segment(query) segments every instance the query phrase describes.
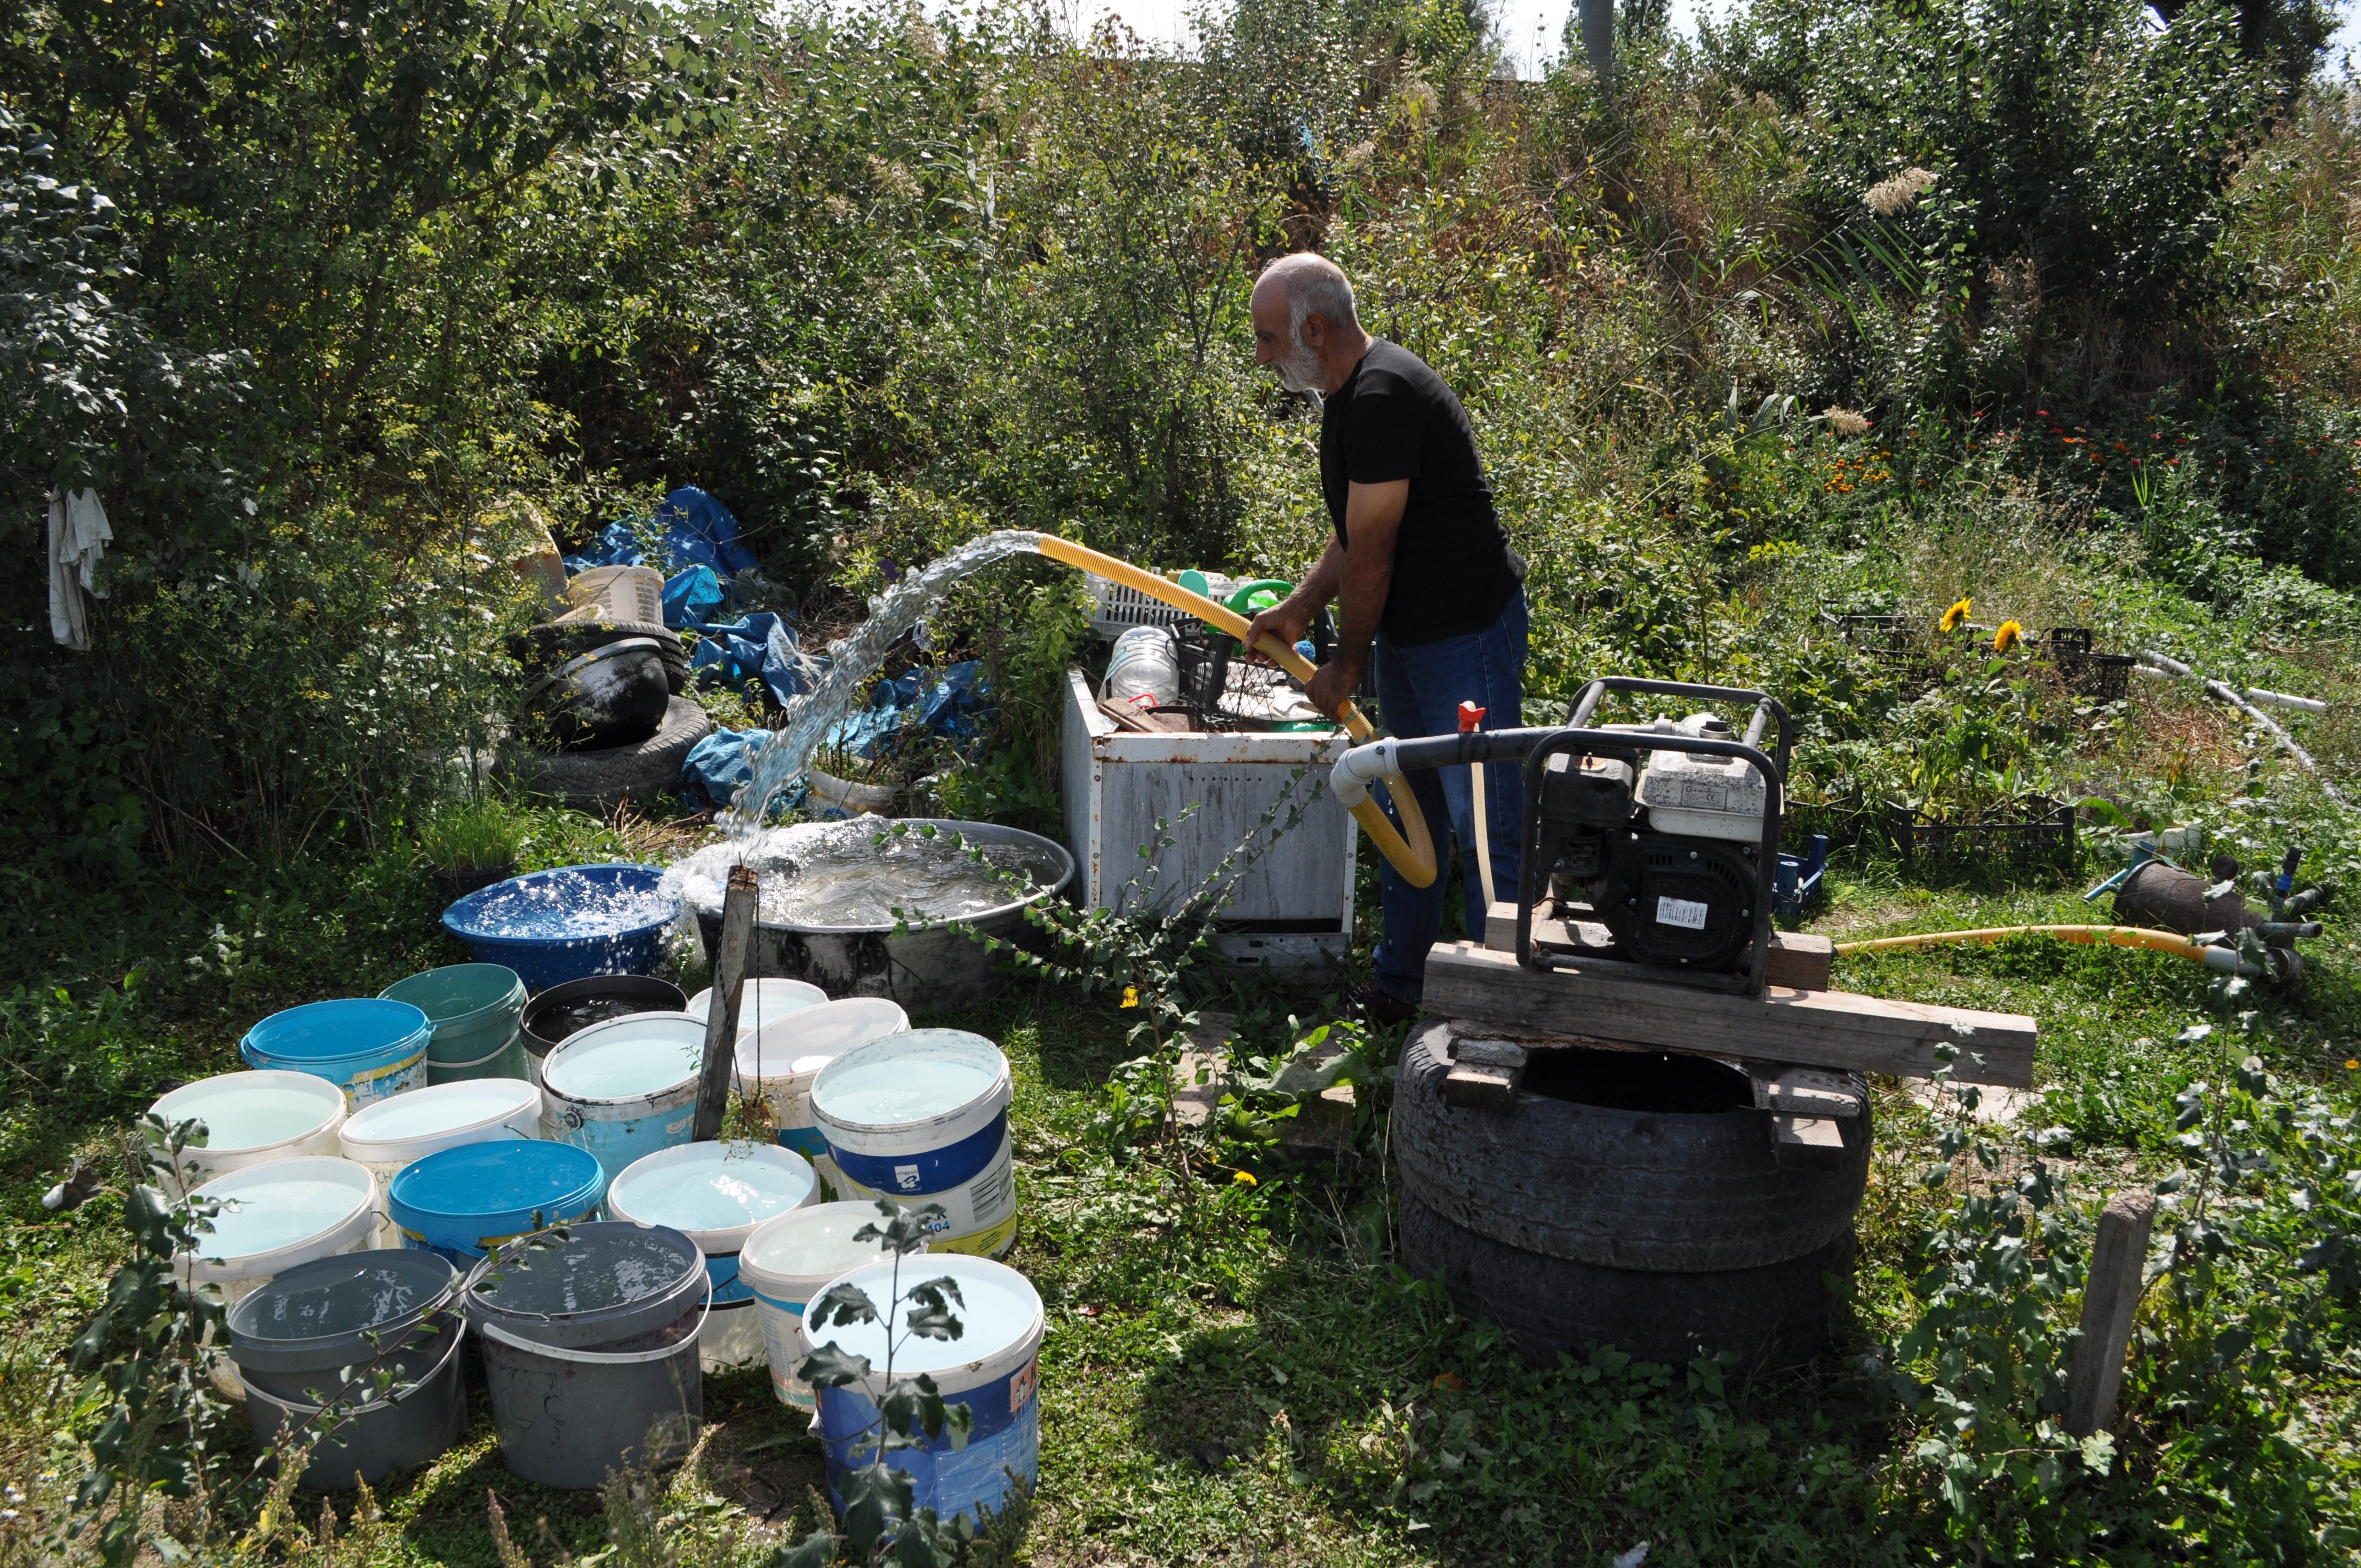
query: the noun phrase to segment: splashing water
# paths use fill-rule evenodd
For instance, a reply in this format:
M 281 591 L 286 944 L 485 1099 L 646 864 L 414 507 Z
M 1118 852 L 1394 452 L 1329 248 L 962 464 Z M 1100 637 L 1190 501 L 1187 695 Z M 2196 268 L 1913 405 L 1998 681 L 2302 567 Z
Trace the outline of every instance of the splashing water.
M 1039 532 L 1011 529 L 982 536 L 908 576 L 872 606 L 871 614 L 850 636 L 829 645 L 829 669 L 813 689 L 790 702 L 778 730 L 752 760 L 750 779 L 722 820 L 741 839 L 758 831 L 773 801 L 806 776 L 813 751 L 860 700 L 862 684 L 882 663 L 893 646 L 949 594 L 957 582 L 985 565 L 1021 554 L 1038 551 Z
M 887 929 L 905 915 L 912 920 L 960 920 L 1011 906 L 1026 898 L 1025 884 L 1045 890 L 1057 883 L 1062 868 L 1056 853 L 1046 846 L 992 842 L 968 843 L 948 832 L 896 834 L 883 831 L 884 818 L 864 817 L 771 829 L 751 839 L 711 845 L 672 867 L 666 880 L 692 910 L 719 912 L 730 866 L 745 863 L 759 876 L 757 916 L 762 922 L 807 929 Z M 1003 878 L 1012 872 L 1021 880 L 1016 888 Z

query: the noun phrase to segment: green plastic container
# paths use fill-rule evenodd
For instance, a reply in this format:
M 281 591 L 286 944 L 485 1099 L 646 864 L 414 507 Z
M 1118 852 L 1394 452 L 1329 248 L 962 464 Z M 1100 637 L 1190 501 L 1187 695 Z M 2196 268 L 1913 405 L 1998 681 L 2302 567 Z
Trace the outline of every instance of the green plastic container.
M 387 999 L 406 1002 L 421 1009 L 434 1027 L 426 1058 L 430 1084 L 489 1077 L 526 1078 L 530 1070 L 519 1027 L 528 992 L 514 970 L 496 964 L 473 963 L 443 967 L 406 978 L 381 993 Z

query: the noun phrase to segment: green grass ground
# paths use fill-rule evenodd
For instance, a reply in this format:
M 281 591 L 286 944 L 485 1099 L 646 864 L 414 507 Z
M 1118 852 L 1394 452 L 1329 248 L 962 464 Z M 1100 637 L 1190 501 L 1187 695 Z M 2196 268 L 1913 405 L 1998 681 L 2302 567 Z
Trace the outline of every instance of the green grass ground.
M 983 1008 L 946 1019 L 1001 1041 L 1018 1075 L 1015 1121 L 1024 1223 L 1013 1255 L 1047 1301 L 1041 1483 L 1017 1554 L 1032 1563 L 1602 1563 L 1648 1540 L 1656 1563 L 1882 1562 L 1947 1550 L 1905 1453 L 1912 1431 L 1862 1360 L 1916 1317 L 1914 1245 L 1949 1195 L 1920 1184 L 1936 1126 L 1899 1083 L 1875 1085 L 1880 1149 L 1860 1223 L 1862 1262 L 1833 1351 L 1803 1375 L 1752 1380 L 1733 1366 L 1649 1367 L 1611 1354 L 1535 1372 L 1491 1329 L 1453 1318 L 1440 1292 L 1391 1263 L 1381 1092 L 1366 1095 L 1356 1146 L 1323 1162 L 1231 1151 L 1254 1185 L 1219 1168 L 1188 1179 L 1151 1155 L 1111 1156 L 1089 1133 L 1133 1014 L 1027 983 Z M 1839 961 L 1839 984 L 1874 994 L 2032 1014 L 2041 1024 L 2040 1100 L 2021 1119 L 2080 1204 L 2182 1166 L 2169 1140 L 2176 1091 L 2220 1071 L 2215 1055 L 2173 1039 L 2203 1008 L 2197 967 L 2164 956 L 2030 941 Z M 73 1403 L 57 1353 L 98 1299 L 122 1234 L 113 1196 L 60 1217 L 38 1206 L 71 1151 L 121 1168 L 124 1122 L 27 1094 L 5 1111 L 5 1309 L 16 1330 L 0 1387 L 0 1424 L 16 1518 L 0 1521 L 0 1563 L 40 1561 L 42 1527 L 72 1465 Z M 145 1071 L 190 1075 L 233 1067 L 236 1036 L 258 1012 L 307 995 L 357 992 L 450 954 L 415 923 L 420 901 L 401 890 L 289 917 L 298 939 L 248 936 L 250 963 L 178 988 L 133 1044 Z M 754 1372 L 708 1380 L 708 1438 L 695 1469 L 672 1482 L 664 1528 L 679 1561 L 741 1561 L 817 1521 L 819 1450 Z M 486 1503 L 496 1495 L 517 1541 L 536 1563 L 606 1549 L 609 1524 L 598 1495 L 547 1492 L 505 1474 L 479 1395 L 467 1440 L 427 1472 L 382 1489 L 383 1520 L 336 1549 L 369 1564 L 495 1564 Z M 1839 862 L 1828 900 L 1804 925 L 1839 935 L 2092 918 L 2070 881 L 2042 888 L 1911 885 L 1889 864 Z M 2270 1071 L 2351 1100 L 2355 998 L 2350 943 L 2323 942 L 2305 991 L 2268 1003 Z M 2355 1372 L 2348 1354 L 2306 1383 L 2322 1456 L 2343 1478 L 2321 1489 L 2328 1514 L 2351 1523 Z M 1318 989 L 1204 992 L 1202 1005 L 1235 1009 L 1253 1049 L 1283 1047 L 1289 1014 L 1317 1022 L 1332 1003 Z M 2127 1482 L 2107 1505 L 2143 1560 L 2177 1533 Z M 2135 1373 L 2125 1443 L 2174 1424 Z M 93 1051 L 120 1047 L 94 1027 Z

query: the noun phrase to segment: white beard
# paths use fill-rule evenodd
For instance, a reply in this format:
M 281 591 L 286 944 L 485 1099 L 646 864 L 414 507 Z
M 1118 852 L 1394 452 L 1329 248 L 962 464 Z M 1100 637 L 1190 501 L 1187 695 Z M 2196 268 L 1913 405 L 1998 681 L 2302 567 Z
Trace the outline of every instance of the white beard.
M 1271 362 L 1282 388 L 1288 392 L 1318 395 L 1323 391 L 1323 367 L 1319 355 L 1298 339 L 1294 345 Z

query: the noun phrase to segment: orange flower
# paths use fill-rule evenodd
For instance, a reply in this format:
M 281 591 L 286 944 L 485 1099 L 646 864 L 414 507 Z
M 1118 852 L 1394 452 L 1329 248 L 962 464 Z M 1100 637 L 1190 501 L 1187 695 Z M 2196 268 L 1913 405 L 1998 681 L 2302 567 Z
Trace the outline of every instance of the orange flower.
M 2023 628 L 2019 622 L 2012 619 L 2004 621 L 1995 631 L 1993 639 L 1993 649 L 1996 653 L 2004 653 L 2022 641 Z
M 1971 598 L 1963 598 L 1948 609 L 1941 618 L 1938 627 L 1939 630 L 1947 633 L 1956 630 L 1967 619 L 1971 611 Z

